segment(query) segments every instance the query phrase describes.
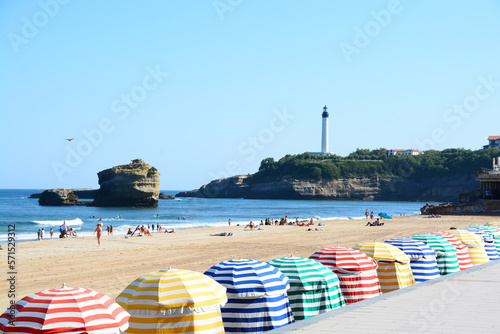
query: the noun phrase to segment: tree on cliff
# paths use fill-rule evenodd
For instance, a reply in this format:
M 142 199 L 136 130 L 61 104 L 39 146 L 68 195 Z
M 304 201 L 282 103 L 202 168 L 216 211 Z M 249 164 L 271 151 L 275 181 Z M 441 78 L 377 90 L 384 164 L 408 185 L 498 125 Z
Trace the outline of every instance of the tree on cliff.
M 333 156 L 320 156 L 307 153 L 296 155 L 287 155 L 276 162 L 273 158 L 267 158 L 262 161 L 258 172 L 252 175 L 246 182 L 250 183 L 271 182 L 286 179 L 311 180 L 331 180 L 345 178 L 364 178 L 381 177 L 419 179 L 459 175 L 467 175 L 472 178 L 480 168 L 491 167 L 492 158 L 500 156 L 500 149 L 496 148 L 483 149 L 474 151 L 462 149 L 448 149 L 441 151 L 429 150 L 422 155 L 414 156 L 394 156 L 388 157 L 386 148 L 373 150 L 359 149 L 345 157 Z

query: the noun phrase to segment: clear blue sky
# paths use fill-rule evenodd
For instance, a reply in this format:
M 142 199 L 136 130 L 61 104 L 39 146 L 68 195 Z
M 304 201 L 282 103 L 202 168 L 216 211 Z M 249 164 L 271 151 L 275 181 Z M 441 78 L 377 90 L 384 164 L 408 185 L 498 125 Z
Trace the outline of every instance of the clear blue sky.
M 358 148 L 389 148 L 442 149 L 456 147 L 477 149 L 486 144 L 488 135 L 500 135 L 500 0 L 398 1 L 299 1 L 295 0 L 101 1 L 52 0 L 26 1 L 0 1 L 0 24 L 2 67 L 0 79 L 1 141 L 0 188 L 57 188 L 97 187 L 97 172 L 141 157 L 161 172 L 161 189 L 194 189 L 221 175 L 255 173 L 263 158 L 320 150 L 322 107 L 327 104 L 330 114 L 330 150 L 343 157 Z

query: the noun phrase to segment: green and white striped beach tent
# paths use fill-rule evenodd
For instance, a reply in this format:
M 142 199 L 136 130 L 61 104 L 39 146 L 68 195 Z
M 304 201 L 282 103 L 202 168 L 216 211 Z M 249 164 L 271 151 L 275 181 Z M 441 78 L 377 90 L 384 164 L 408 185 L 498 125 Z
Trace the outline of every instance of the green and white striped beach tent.
M 460 271 L 460 268 L 457 256 L 457 250 L 450 242 L 443 238 L 435 235 L 429 234 L 419 234 L 411 237 L 412 239 L 421 241 L 428 245 L 432 249 L 436 252 L 436 258 L 439 271 L 441 275 L 446 275 L 451 273 Z
M 278 269 L 289 278 L 290 288 L 287 293 L 295 320 L 301 320 L 326 312 L 330 311 L 345 305 L 345 302 L 340 287 L 338 276 L 325 266 L 317 261 L 311 259 L 291 256 L 275 259 L 267 262 Z

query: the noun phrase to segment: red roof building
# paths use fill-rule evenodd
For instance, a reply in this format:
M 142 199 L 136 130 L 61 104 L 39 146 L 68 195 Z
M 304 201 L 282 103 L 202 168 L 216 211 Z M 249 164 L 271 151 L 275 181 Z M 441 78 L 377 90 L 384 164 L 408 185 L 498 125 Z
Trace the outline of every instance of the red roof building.
M 484 148 L 494 148 L 492 147 L 500 148 L 500 136 L 489 136 L 488 138 L 489 144 L 484 146 Z

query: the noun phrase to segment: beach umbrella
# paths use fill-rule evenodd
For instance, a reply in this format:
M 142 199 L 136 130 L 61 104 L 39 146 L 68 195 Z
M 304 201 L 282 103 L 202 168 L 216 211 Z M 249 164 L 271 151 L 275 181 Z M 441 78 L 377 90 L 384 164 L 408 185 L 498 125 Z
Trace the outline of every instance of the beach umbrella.
M 484 242 L 481 237 L 470 231 L 462 229 L 451 229 L 445 232 L 453 235 L 459 239 L 463 243 L 468 247 L 468 252 L 472 262 L 474 266 L 484 264 L 490 261 L 484 247 Z
M 470 227 L 469 227 L 465 229 L 469 231 L 470 231 L 482 237 L 482 238 L 484 242 L 484 247 L 490 261 L 500 260 L 500 257 L 495 246 L 493 237 L 490 235 L 478 229 Z
M 379 216 L 380 217 L 388 219 L 392 219 L 392 216 L 386 213 L 382 212 L 378 214 Z
M 452 244 L 456 248 L 457 252 L 457 258 L 460 270 L 464 270 L 472 268 L 473 266 L 471 259 L 468 252 L 468 247 L 463 243 L 459 239 L 453 235 L 445 232 L 433 232 L 430 234 L 441 237 Z
M 412 273 L 410 265 L 410 258 L 398 248 L 387 243 L 373 242 L 366 242 L 357 245 L 352 248 L 359 250 L 375 260 L 378 265 L 377 272 L 382 292 L 385 293 L 400 289 L 416 283 Z
M 130 315 L 112 299 L 103 294 L 90 289 L 74 287 L 66 287 L 64 284 L 62 288 L 49 289 L 34 293 L 21 299 L 15 304 L 13 309 L 8 309 L 0 318 L 0 332 L 7 333 L 48 334 L 67 333 L 110 334 L 119 333 L 127 328 Z
M 240 332 L 255 333 L 274 329 L 294 322 L 294 320 L 287 293 L 290 286 L 288 277 L 282 273 L 276 268 L 264 262 L 248 259 L 222 261 L 209 269 L 204 273 L 227 288 L 228 303 L 222 309 L 222 314 L 225 332 Z
M 322 313 L 327 312 L 345 305 L 344 298 L 340 289 L 338 276 L 329 269 L 317 261 L 311 259 L 291 256 L 275 259 L 268 262 L 271 265 L 275 267 L 289 278 L 290 288 L 287 293 L 295 320 L 302 320 Z
M 411 237 L 412 239 L 420 241 L 424 243 L 432 249 L 436 254 L 436 259 L 439 270 L 440 275 L 446 275 L 451 273 L 460 271 L 457 255 L 457 250 L 452 244 L 442 237 L 430 234 L 419 234 Z
M 439 277 L 440 275 L 436 260 L 436 253 L 428 246 L 424 243 L 420 241 L 409 238 L 393 238 L 384 242 L 397 247 L 410 257 L 410 265 L 414 278 L 417 283 L 427 281 Z
M 340 281 L 340 287 L 346 303 L 353 303 L 377 296 L 382 293 L 377 273 L 377 262 L 360 251 L 352 248 L 336 247 L 319 250 L 309 257 L 318 261 L 334 272 L 338 277 Z
M 226 296 L 226 289 L 209 277 L 197 272 L 179 269 L 169 269 L 151 272 L 136 279 L 119 294 L 116 301 L 131 314 L 127 333 L 143 334 L 164 333 L 224 333 L 220 309 L 227 301 Z

